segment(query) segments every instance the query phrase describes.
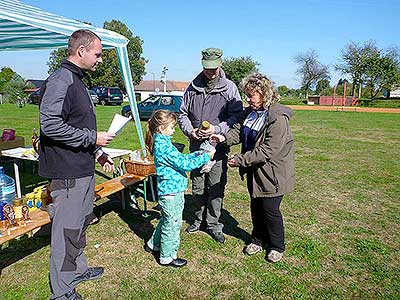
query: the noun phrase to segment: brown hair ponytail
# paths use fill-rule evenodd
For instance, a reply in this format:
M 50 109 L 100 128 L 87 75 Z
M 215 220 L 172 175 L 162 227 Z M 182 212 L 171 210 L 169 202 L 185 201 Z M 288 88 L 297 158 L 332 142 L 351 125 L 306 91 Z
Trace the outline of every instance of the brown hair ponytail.
M 156 110 L 158 111 L 154 111 L 151 117 L 148 121 L 147 125 L 147 129 L 145 141 L 146 147 L 148 152 L 153 156 L 154 154 L 154 134 L 156 133 L 160 133 L 160 129 L 165 129 L 168 125 L 172 123 L 176 124 L 177 120 L 176 114 L 172 112 L 167 110 Z

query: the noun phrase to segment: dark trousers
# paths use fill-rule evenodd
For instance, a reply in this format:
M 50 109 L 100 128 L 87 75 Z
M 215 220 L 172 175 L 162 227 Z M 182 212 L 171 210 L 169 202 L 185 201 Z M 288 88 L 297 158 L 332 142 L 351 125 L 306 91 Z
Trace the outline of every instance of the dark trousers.
M 251 198 L 251 214 L 253 226 L 252 236 L 257 239 L 266 244 L 268 250 L 276 250 L 279 252 L 284 252 L 285 248 L 284 239 L 284 228 L 282 215 L 280 211 L 280 205 L 283 198 L 283 195 L 276 197 L 267 197 Z
M 196 169 L 191 172 L 192 186 L 192 191 L 195 208 L 195 219 L 194 224 L 200 226 L 202 223 L 206 225 L 207 229 L 213 232 L 222 232 L 223 224 L 219 220 L 222 211 L 225 186 L 227 182 L 227 159 L 223 158 L 222 160 L 217 160 L 215 165 L 212 168 L 209 173 L 204 174 L 200 173 L 200 169 Z

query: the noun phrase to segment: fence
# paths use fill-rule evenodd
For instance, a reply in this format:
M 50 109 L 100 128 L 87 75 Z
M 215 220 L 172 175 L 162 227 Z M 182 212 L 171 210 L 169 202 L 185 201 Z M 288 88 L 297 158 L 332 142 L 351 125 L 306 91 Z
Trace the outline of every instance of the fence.
M 351 97 L 335 96 L 337 97 L 331 96 L 311 96 L 310 95 L 309 100 L 314 102 L 316 104 L 330 106 L 356 106 L 359 104 L 359 100 L 357 98 Z

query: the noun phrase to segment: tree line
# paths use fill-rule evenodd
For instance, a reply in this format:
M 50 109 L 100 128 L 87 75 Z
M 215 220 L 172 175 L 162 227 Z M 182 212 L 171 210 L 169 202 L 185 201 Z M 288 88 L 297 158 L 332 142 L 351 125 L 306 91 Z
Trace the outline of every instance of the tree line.
M 332 67 L 348 78 L 340 79 L 338 83 L 331 87 L 329 83 L 329 67 L 319 62 L 317 52 L 313 50 L 298 54 L 294 58 L 297 68 L 296 73 L 299 77 L 301 82 L 301 90 L 306 97 L 310 91 L 320 95 L 332 95 L 335 91 L 337 95 L 343 95 L 345 84 L 349 89 L 350 95 L 354 97 L 367 97 L 373 99 L 384 94 L 388 97 L 392 88 L 397 84 L 400 84 L 400 52 L 397 47 L 393 47 L 386 49 L 379 49 L 375 41 L 367 41 L 363 43 L 349 42 L 341 52 L 341 56 L 338 63 Z M 281 85 L 280 92 L 289 93 L 287 87 Z M 364 93 L 361 92 L 364 88 Z
M 372 99 L 385 93 L 389 95 L 390 91 L 396 84 L 400 84 L 400 52 L 398 48 L 379 49 L 375 41 L 367 41 L 363 43 L 350 42 L 345 46 L 337 63 L 332 66 L 325 65 L 319 61 L 317 51 L 312 49 L 294 56 L 293 61 L 297 68 L 295 72 L 301 84 L 300 89 L 291 89 L 284 85 L 278 87 L 279 93 L 283 96 L 298 98 L 307 96 L 311 93 L 321 95 L 343 95 L 345 85 L 347 89 L 347 95 L 358 97 L 367 97 Z M 143 55 L 143 40 L 138 36 L 133 35 L 132 31 L 122 22 L 118 20 L 103 23 L 103 28 L 117 32 L 129 39 L 127 50 L 130 63 L 130 67 L 133 78 L 133 84 L 139 84 L 145 74 L 145 65 L 148 61 Z M 87 74 L 84 80 L 88 87 L 99 86 L 114 86 L 125 90 L 115 49 L 103 49 L 103 63 L 98 66 L 96 72 Z M 222 67 L 228 77 L 238 85 L 244 77 L 253 72 L 257 72 L 260 64 L 249 56 L 227 58 L 223 62 Z M 3 66 L 0 73 L 0 94 L 5 95 L 5 99 L 12 103 L 19 97 L 26 97 L 23 92 L 26 87 L 22 78 L 11 69 Z M 59 68 L 62 60 L 68 57 L 66 49 L 59 49 L 51 52 L 47 65 L 49 74 Z M 344 75 L 343 79 L 331 86 L 329 69 L 332 68 Z

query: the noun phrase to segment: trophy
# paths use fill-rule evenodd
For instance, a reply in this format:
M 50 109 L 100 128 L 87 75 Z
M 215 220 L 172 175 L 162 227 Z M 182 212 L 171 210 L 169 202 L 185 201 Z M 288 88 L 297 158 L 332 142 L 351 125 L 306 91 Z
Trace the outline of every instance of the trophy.
M 3 212 L 4 216 L 8 222 L 7 230 L 8 229 L 12 229 L 12 228 L 17 226 L 16 218 L 15 213 L 12 206 L 13 205 L 7 204 L 3 207 Z

